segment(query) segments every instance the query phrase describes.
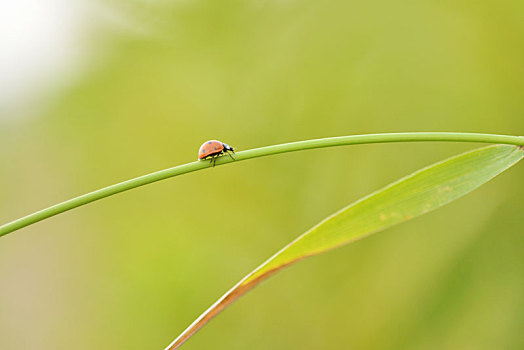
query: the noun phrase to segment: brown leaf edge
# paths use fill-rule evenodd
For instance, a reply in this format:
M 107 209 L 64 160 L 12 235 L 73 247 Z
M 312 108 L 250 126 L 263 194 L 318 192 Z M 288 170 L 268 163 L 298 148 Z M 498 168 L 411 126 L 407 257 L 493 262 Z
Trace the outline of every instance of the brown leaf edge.
M 211 306 L 198 318 L 175 339 L 165 350 L 173 350 L 178 348 L 192 336 L 196 332 L 228 306 L 237 300 L 242 296 L 265 280 L 279 271 L 309 256 L 309 254 L 270 270 L 257 277 L 251 281 L 244 283 L 248 280 L 260 269 L 254 271 L 243 279 L 225 294 L 216 302 Z

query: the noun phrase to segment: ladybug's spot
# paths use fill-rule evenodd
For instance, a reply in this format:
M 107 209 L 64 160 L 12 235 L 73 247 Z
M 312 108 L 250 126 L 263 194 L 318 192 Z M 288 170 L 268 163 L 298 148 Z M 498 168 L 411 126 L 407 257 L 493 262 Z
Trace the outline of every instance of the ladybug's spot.
M 215 145 L 214 149 L 217 150 L 217 147 Z
M 209 140 L 208 144 L 212 144 L 211 140 L 210 142 Z

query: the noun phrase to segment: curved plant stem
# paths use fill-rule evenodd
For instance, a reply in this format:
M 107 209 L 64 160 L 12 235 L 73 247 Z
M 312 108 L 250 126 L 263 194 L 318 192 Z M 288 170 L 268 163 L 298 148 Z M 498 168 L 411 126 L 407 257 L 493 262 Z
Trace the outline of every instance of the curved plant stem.
M 470 133 L 434 132 L 418 132 L 416 133 L 400 133 L 356 135 L 317 139 L 281 144 L 237 152 L 235 157 L 236 161 L 240 161 L 269 155 L 311 149 L 348 145 L 375 143 L 430 141 L 467 142 L 510 144 L 524 146 L 524 137 L 516 136 Z M 161 180 L 210 167 L 211 163 L 203 160 L 190 163 L 158 171 L 100 189 L 60 203 L 0 226 L 0 236 L 4 235 L 53 216 L 109 196 Z M 216 162 L 217 167 L 234 161 L 228 157 L 220 157 Z

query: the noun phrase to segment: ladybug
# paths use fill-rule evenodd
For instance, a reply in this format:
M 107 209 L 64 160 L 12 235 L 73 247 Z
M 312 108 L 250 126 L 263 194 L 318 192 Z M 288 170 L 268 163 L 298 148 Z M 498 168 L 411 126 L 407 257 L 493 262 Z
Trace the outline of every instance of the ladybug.
M 234 158 L 229 152 L 235 153 L 232 147 L 220 141 L 214 140 L 210 140 L 203 143 L 200 148 L 198 154 L 198 159 L 201 160 L 211 159 L 211 163 L 215 166 L 216 159 L 223 154 L 228 154 L 234 161 Z

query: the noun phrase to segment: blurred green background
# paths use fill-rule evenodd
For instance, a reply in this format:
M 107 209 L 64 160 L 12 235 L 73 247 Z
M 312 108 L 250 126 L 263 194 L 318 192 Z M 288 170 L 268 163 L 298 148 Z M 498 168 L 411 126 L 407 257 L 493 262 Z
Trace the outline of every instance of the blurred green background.
M 452 1 L 212 1 L 89 1 L 88 25 L 76 44 L 84 49 L 76 69 L 57 73 L 54 79 L 68 81 L 40 91 L 40 98 L 0 111 L 0 219 L 3 223 L 69 198 L 129 178 L 195 160 L 201 142 L 218 138 L 240 150 L 295 140 L 364 133 L 414 131 L 464 131 L 524 135 L 524 1 Z M 163 349 L 208 306 L 253 268 L 304 231 L 347 204 L 419 168 L 477 146 L 470 144 L 419 143 L 357 146 L 309 151 L 258 159 L 182 176 L 106 199 L 42 222 L 0 239 L 0 349 Z M 183 349 L 524 349 L 524 166 L 520 164 L 472 194 L 440 210 L 393 229 L 288 268 L 241 299 L 193 337 Z

